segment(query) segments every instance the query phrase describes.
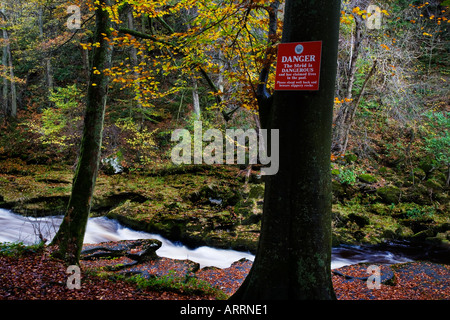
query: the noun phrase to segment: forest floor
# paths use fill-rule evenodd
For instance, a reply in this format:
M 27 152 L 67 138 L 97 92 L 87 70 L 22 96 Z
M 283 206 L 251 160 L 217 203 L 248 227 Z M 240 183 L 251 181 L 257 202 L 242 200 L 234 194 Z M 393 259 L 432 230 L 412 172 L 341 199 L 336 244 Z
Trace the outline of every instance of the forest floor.
M 171 240 L 181 241 L 190 246 L 206 245 L 254 252 L 259 235 L 264 189 L 264 185 L 255 172 L 246 172 L 236 167 L 188 166 L 183 168 L 167 168 L 150 172 L 133 172 L 111 175 L 101 172 L 98 177 L 93 202 L 92 215 L 113 218 L 131 228 L 159 234 Z M 0 299 L 123 300 L 164 300 L 225 299 L 237 289 L 251 267 L 251 261 L 238 261 L 228 269 L 206 268 L 197 270 L 181 267 L 188 271 L 177 277 L 178 262 L 170 259 L 158 259 L 143 266 L 156 275 L 155 281 L 145 282 L 136 279 L 133 283 L 121 276 L 114 276 L 102 269 L 90 268 L 85 260 L 81 290 L 70 290 L 66 288 L 67 273 L 63 263 L 50 257 L 51 249 L 46 249 L 10 256 L 0 255 Z M 351 164 L 344 169 L 333 169 L 333 245 L 346 244 L 376 244 L 386 240 L 401 239 L 428 242 L 448 249 L 450 242 L 449 189 L 445 186 L 443 173 L 432 172 L 434 176 L 408 181 L 389 168 L 382 168 L 361 174 L 351 183 L 344 181 L 337 171 L 349 170 Z M 332 278 L 337 298 L 341 300 L 374 299 L 390 300 L 395 299 L 450 299 L 450 266 L 426 262 L 413 262 L 381 268 L 391 275 L 378 289 L 367 289 L 367 266 L 359 265 L 343 268 L 333 273 Z M 63 214 L 70 194 L 73 172 L 68 166 L 52 166 L 28 164 L 19 159 L 0 159 L 0 207 L 25 215 L 39 216 Z M 175 274 L 167 274 L 168 270 L 175 270 Z
M 36 251 L 26 249 L 19 254 L 13 255 L 0 255 L 0 300 L 207 300 L 226 299 L 237 289 L 251 268 L 252 261 L 244 260 L 236 262 L 229 268 L 223 269 L 206 267 L 196 271 L 194 275 L 190 274 L 189 278 L 201 280 L 203 284 L 195 288 L 187 286 L 175 286 L 174 282 L 165 288 L 155 284 L 145 287 L 142 282 L 132 282 L 121 277 L 114 277 L 82 264 L 81 289 L 67 289 L 68 276 L 64 262 L 51 257 L 53 247 L 42 247 Z M 383 265 L 381 269 L 381 282 L 379 288 L 368 288 L 367 265 L 361 264 L 343 267 L 332 271 L 333 286 L 338 300 L 450 300 L 450 266 L 427 262 L 409 262 L 395 265 Z M 181 271 L 173 265 L 182 265 L 184 261 L 158 258 L 148 262 L 146 266 L 153 265 L 158 267 L 152 269 L 154 273 L 167 273 L 168 269 Z M 178 278 L 181 284 L 187 282 L 186 274 Z M 211 284 L 212 290 L 205 283 Z
M 195 166 L 167 167 L 153 171 L 131 172 L 110 175 L 100 171 L 94 193 L 91 215 L 112 218 L 133 229 L 159 234 L 172 241 L 180 241 L 189 246 L 195 247 L 203 245 L 247 251 L 255 253 L 259 236 L 264 196 L 264 184 L 257 171 L 248 171 L 232 166 Z M 353 182 L 345 181 L 337 172 L 349 172 L 351 163 L 344 169 L 333 169 L 333 246 L 344 244 L 376 244 L 392 240 L 404 240 L 424 241 L 450 247 L 450 189 L 445 186 L 445 175 L 435 170 L 432 177 L 426 180 L 417 178 L 412 182 L 394 170 L 387 168 L 376 170 L 355 176 Z M 55 165 L 51 166 L 28 164 L 19 159 L 0 159 L 0 207 L 27 216 L 63 215 L 70 196 L 73 171 L 69 166 Z

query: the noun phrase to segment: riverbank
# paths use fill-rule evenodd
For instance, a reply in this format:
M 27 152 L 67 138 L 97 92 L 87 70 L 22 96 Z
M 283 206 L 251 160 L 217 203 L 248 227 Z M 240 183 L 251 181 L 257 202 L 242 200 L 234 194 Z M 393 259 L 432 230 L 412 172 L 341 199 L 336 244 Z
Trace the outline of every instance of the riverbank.
M 234 166 L 202 166 L 164 167 L 147 172 L 139 171 L 116 174 L 99 173 L 93 200 L 92 216 L 106 216 L 134 229 L 159 234 L 173 241 L 181 241 L 187 245 L 194 247 L 206 245 L 214 247 L 248 251 L 255 253 L 259 234 L 264 192 L 264 184 L 257 171 L 246 171 Z M 450 248 L 450 221 L 448 189 L 436 180 L 446 178 L 436 173 L 427 180 L 416 179 L 414 183 L 407 181 L 403 184 L 391 169 L 380 170 L 376 172 L 365 173 L 346 180 L 338 169 L 333 169 L 333 246 L 344 244 L 378 244 L 386 241 L 401 240 L 424 242 Z M 28 164 L 18 159 L 0 159 L 0 206 L 24 215 L 38 216 L 63 214 L 70 195 L 73 173 L 71 168 L 61 165 L 48 166 Z M 433 186 L 430 181 L 436 182 Z
M 0 300 L 170 300 L 206 300 L 225 299 L 238 288 L 250 269 L 252 261 L 242 260 L 225 269 L 211 268 L 193 269 L 188 261 L 152 258 L 142 265 L 163 280 L 146 285 L 145 281 L 133 282 L 121 277 L 114 276 L 109 272 L 105 272 L 105 261 L 100 260 L 96 270 L 93 265 L 82 264 L 81 289 L 67 289 L 67 275 L 64 263 L 51 257 L 53 247 L 42 247 L 33 249 L 25 249 L 20 254 L 8 255 L 0 254 Z M 381 283 L 379 289 L 371 289 L 367 287 L 367 264 L 360 264 L 333 270 L 332 281 L 338 300 L 448 300 L 450 296 L 450 266 L 426 262 L 410 262 L 381 267 Z M 101 262 L 103 269 L 98 269 Z M 171 274 L 169 270 L 174 270 Z

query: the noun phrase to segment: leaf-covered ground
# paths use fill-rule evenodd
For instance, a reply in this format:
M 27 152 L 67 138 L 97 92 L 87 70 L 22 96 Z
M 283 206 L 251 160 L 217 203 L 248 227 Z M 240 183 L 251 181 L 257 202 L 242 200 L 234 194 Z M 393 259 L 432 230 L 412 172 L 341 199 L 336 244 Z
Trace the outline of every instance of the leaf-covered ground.
M 34 299 L 45 300 L 195 300 L 216 299 L 215 296 L 203 294 L 188 294 L 182 290 L 174 291 L 139 289 L 136 285 L 123 280 L 96 276 L 93 271 L 85 272 L 89 268 L 95 267 L 95 263 L 90 262 L 84 266 L 81 282 L 81 289 L 68 289 L 66 284 L 68 275 L 64 264 L 60 261 L 50 257 L 51 250 L 46 248 L 41 252 L 24 254 L 19 257 L 0 256 L 0 300 L 30 300 Z M 371 299 L 390 300 L 450 300 L 450 266 L 426 262 L 413 262 L 401 264 L 381 267 L 381 274 L 382 282 L 379 289 L 369 289 L 367 285 L 367 265 L 357 265 L 344 267 L 334 271 L 332 279 L 338 300 L 367 300 Z M 227 295 L 231 295 L 239 286 L 251 268 L 251 261 L 242 260 L 234 263 L 231 267 L 224 269 L 206 267 L 195 272 L 196 278 L 207 282 L 221 290 Z M 169 259 L 162 259 L 155 261 L 150 261 L 147 265 L 140 265 L 141 270 L 146 268 L 151 273 L 158 275 L 165 274 L 179 262 Z
M 6 299 L 11 300 L 118 300 L 188 300 L 209 299 L 205 296 L 186 295 L 182 293 L 168 292 L 161 292 L 142 290 L 138 289 L 137 286 L 122 280 L 112 280 L 96 276 L 91 273 L 82 273 L 80 289 L 67 289 L 67 281 L 69 274 L 66 274 L 67 267 L 60 261 L 51 258 L 49 249 L 41 253 L 37 253 L 25 254 L 19 257 L 12 257 L 0 256 L 0 300 Z

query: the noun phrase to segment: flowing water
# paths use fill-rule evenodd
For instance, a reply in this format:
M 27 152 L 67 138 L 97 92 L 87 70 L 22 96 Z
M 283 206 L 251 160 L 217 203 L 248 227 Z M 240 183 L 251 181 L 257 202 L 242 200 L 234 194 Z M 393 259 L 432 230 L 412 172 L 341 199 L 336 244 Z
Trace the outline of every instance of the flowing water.
M 96 243 L 110 241 L 144 239 L 156 239 L 162 241 L 162 247 L 155 252 L 161 257 L 176 259 L 188 259 L 199 263 L 201 268 L 207 266 L 215 266 L 221 268 L 227 268 L 234 262 L 242 258 L 254 261 L 254 255 L 248 252 L 220 249 L 204 246 L 192 249 L 178 242 L 172 242 L 156 234 L 137 231 L 125 227 L 116 221 L 103 217 L 89 218 L 84 243 Z M 34 244 L 44 237 L 49 243 L 57 231 L 63 216 L 55 216 L 35 218 L 22 216 L 5 209 L 0 209 L 0 242 L 21 242 L 25 244 Z M 371 247 L 357 246 L 339 246 L 332 249 L 332 269 L 348 265 L 364 262 L 376 264 L 389 264 L 412 261 L 400 253 L 394 253 L 389 250 L 375 250 Z

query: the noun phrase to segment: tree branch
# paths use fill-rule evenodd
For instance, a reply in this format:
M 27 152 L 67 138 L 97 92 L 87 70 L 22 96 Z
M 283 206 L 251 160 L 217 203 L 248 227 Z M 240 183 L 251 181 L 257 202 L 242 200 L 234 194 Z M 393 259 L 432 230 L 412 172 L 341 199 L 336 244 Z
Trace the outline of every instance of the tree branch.
M 158 43 L 166 45 L 176 52 L 186 57 L 186 54 L 179 49 L 175 44 L 159 39 L 157 37 L 133 30 L 125 28 L 119 28 L 119 32 L 126 33 L 140 38 L 147 39 L 154 41 Z M 197 68 L 200 73 L 206 81 L 211 89 L 215 94 L 215 99 L 217 104 L 219 105 L 223 102 L 219 94 L 219 91 L 216 86 L 202 66 L 197 63 L 193 64 L 193 68 Z M 233 110 L 227 113 L 225 110 L 222 110 L 222 114 L 224 118 L 227 122 L 231 119 L 231 115 L 237 110 Z
M 280 0 L 276 0 L 271 3 L 269 10 L 268 8 L 269 18 L 268 45 L 265 56 L 263 67 L 260 73 L 259 78 L 259 82 L 257 88 L 257 96 L 260 120 L 262 128 L 268 128 L 269 122 L 269 117 L 271 106 L 272 99 L 271 95 L 267 92 L 267 83 L 271 68 L 272 64 L 272 57 L 274 49 L 277 39 L 278 12 L 280 4 Z

